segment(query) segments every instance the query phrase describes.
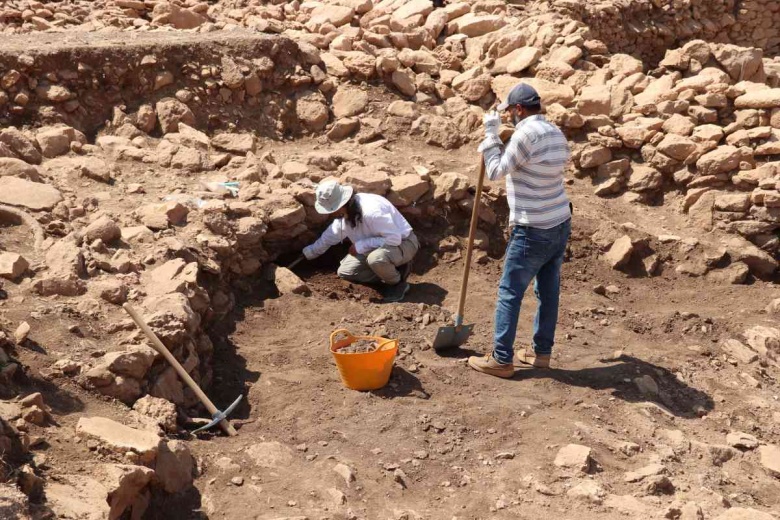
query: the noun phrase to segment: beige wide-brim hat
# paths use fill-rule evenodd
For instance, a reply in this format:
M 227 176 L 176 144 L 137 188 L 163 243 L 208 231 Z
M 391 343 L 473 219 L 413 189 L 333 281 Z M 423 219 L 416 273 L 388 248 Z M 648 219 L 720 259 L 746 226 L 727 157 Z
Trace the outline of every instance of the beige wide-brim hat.
M 319 184 L 315 191 L 316 196 L 315 207 L 316 211 L 321 214 L 331 214 L 339 210 L 349 201 L 353 194 L 354 190 L 351 186 L 343 186 L 335 180 L 331 180 Z

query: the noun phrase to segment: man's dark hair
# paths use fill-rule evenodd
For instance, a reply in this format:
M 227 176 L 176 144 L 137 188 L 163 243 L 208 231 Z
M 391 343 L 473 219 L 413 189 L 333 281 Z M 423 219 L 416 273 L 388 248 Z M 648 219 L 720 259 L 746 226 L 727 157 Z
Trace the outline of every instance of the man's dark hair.
M 355 195 L 353 195 L 347 203 L 346 208 L 347 215 L 346 216 L 346 220 L 352 228 L 356 228 L 363 219 L 362 209 Z
M 522 105 L 525 111 L 526 111 L 532 114 L 536 114 L 540 113 L 542 109 L 541 104 L 536 104 L 534 105 Z

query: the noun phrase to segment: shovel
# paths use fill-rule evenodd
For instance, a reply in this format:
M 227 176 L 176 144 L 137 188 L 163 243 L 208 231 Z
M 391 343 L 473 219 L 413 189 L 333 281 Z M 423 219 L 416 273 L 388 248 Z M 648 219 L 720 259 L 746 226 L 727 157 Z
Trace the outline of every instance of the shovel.
M 463 321 L 470 267 L 472 257 L 474 240 L 478 222 L 484 181 L 485 171 L 484 157 L 480 154 L 480 170 L 472 213 L 467 248 L 460 292 L 459 303 L 454 326 L 448 326 L 440 327 L 433 341 L 434 350 L 441 351 L 461 346 L 467 341 L 473 330 L 473 324 L 464 325 Z

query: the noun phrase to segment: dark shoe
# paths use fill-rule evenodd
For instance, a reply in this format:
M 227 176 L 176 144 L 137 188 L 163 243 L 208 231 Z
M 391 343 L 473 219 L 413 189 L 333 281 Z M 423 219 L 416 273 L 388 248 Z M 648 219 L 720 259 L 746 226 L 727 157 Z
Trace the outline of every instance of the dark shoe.
M 515 367 L 530 366 L 537 368 L 546 369 L 550 368 L 550 363 L 551 355 L 536 355 L 532 350 L 526 350 L 526 351 L 515 356 L 514 365 Z
M 405 281 L 403 280 L 397 284 L 388 287 L 385 291 L 385 293 L 382 301 L 385 303 L 395 303 L 402 302 L 404 298 L 410 289 L 410 285 Z
M 401 281 L 406 281 L 410 275 L 412 270 L 412 263 L 410 262 L 406 264 L 405 264 L 398 268 L 398 270 L 401 276 Z
M 483 357 L 477 356 L 473 356 L 468 359 L 468 363 L 470 367 L 479 372 L 480 372 L 502 378 L 512 378 L 514 374 L 514 368 L 512 364 L 502 364 L 495 360 L 491 354 Z

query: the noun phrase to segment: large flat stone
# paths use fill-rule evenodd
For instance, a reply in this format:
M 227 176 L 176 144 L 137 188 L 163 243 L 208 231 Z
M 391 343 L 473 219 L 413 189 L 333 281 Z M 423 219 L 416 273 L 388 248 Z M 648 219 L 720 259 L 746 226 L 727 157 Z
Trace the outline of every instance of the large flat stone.
M 569 444 L 559 450 L 554 462 L 555 466 L 580 471 L 587 473 L 591 470 L 593 463 L 591 456 L 592 451 L 589 447 L 573 444 Z
M 265 468 L 275 468 L 288 467 L 293 460 L 292 450 L 279 442 L 271 441 L 252 445 L 244 451 L 254 462 L 258 467 Z
M 79 475 L 63 475 L 56 481 L 47 483 L 46 488 L 47 505 L 57 518 L 88 520 L 103 520 L 108 518 L 110 508 L 106 500 L 108 490 L 98 481 L 90 477 Z
M 747 93 L 735 99 L 735 107 L 739 109 L 751 108 L 754 109 L 762 109 L 780 107 L 780 89 L 775 88 L 773 89 L 763 89 Z
M 731 508 L 714 519 L 717 520 L 774 520 L 774 518 L 771 514 L 762 512 L 751 508 Z
M 44 210 L 49 210 L 64 199 L 61 194 L 55 187 L 46 184 L 33 182 L 15 177 L 0 177 L 0 203 L 16 206 L 20 206 L 28 209 L 37 211 Z
M 102 417 L 82 417 L 78 422 L 76 429 L 78 434 L 96 439 L 110 449 L 119 453 L 124 453 L 131 451 L 139 454 L 143 462 L 150 462 L 154 460 L 157 454 L 160 438 L 155 432 L 140 430 L 126 426 L 110 419 Z
M 758 451 L 761 464 L 769 474 L 780 479 L 780 447 L 772 445 L 763 445 L 765 446 L 760 446 Z
M 558 103 L 565 107 L 571 106 L 575 96 L 574 90 L 569 86 L 555 83 L 539 78 L 519 78 L 509 75 L 502 75 L 496 77 L 492 80 L 491 87 L 493 91 L 500 100 L 504 101 L 513 88 L 520 83 L 524 83 L 529 85 L 536 89 L 540 96 L 544 106 L 548 106 L 555 103 Z

